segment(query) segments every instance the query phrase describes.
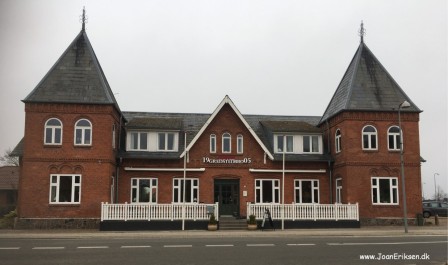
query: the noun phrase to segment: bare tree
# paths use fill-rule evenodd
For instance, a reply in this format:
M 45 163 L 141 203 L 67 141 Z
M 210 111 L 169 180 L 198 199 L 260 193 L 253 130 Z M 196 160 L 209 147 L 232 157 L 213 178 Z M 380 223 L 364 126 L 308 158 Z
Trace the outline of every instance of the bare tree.
M 443 201 L 446 197 L 447 199 L 448 195 L 441 187 L 442 186 L 438 186 L 437 189 L 437 194 L 436 192 L 434 200 L 441 201 Z
M 7 166 L 19 166 L 19 157 L 13 156 L 11 155 L 12 151 L 11 149 L 8 149 L 3 156 L 0 156 L 0 164 Z

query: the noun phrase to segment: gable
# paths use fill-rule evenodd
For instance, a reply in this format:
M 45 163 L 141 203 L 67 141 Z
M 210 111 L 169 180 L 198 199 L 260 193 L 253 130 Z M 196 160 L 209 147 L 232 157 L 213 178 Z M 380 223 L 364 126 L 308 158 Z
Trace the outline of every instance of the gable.
M 271 160 L 275 159 L 269 150 L 263 143 L 242 115 L 228 96 L 226 95 L 225 97 L 202 127 L 192 140 L 187 146 L 186 150 L 191 150 L 198 140 L 215 120 L 220 112 L 224 107 L 233 113 L 237 119 L 253 138 Z M 233 124 L 228 124 L 229 121 L 223 119 L 224 125 L 227 124 L 230 126 Z M 182 158 L 185 154 L 185 150 L 181 155 Z M 221 127 L 223 124 L 220 124 Z M 221 119 L 221 117 L 218 118 Z

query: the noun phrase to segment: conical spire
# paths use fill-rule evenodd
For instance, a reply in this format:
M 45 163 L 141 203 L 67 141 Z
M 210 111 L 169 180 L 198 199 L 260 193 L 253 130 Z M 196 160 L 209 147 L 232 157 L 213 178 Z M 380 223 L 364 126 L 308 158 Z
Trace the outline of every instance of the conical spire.
M 406 109 L 406 111 L 417 112 L 422 112 L 411 100 L 365 44 L 361 33 L 361 42 L 354 56 L 319 123 L 320 124 L 341 112 L 346 111 L 391 111 L 396 110 L 399 104 L 405 100 L 411 103 L 411 107 Z M 360 32 L 364 32 L 362 23 Z

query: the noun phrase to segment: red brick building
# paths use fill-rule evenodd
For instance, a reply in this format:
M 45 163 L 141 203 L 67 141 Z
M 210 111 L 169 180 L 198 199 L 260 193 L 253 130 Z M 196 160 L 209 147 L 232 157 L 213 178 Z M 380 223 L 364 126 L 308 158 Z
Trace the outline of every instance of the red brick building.
M 274 221 L 286 220 L 288 227 L 295 227 L 302 221 L 319 222 L 323 225 L 350 220 L 363 223 L 402 222 L 403 204 L 400 164 L 400 143 L 403 138 L 404 170 L 406 177 L 407 216 L 412 220 L 421 210 L 421 195 L 419 133 L 419 109 L 409 98 L 375 57 L 362 40 L 323 116 L 243 115 L 227 95 L 211 114 L 140 112 L 127 112 L 120 109 L 83 28 L 79 34 L 32 92 L 24 99 L 26 116 L 24 140 L 13 151 L 21 160 L 18 214 L 23 227 L 96 227 L 99 222 L 132 220 L 141 222 L 130 224 L 150 226 L 159 221 L 176 223 L 187 220 L 190 224 L 205 219 L 213 211 L 218 218 L 225 216 L 244 217 L 254 213 L 260 219 L 260 209 L 270 208 Z M 401 136 L 398 121 L 399 105 L 401 113 Z M 410 105 L 401 105 L 405 101 Z

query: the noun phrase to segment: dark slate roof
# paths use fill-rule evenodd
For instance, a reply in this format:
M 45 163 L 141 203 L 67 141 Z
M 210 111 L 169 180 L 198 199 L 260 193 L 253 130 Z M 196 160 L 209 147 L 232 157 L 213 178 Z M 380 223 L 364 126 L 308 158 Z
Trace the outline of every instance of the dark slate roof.
M 4 167 L 0 167 L 0 190 L 16 190 L 18 189 L 19 177 L 19 167 L 15 166 L 2 166 Z
M 335 93 L 332 98 L 319 123 L 320 124 L 326 120 L 343 111 L 386 111 L 397 110 L 399 105 L 405 100 L 411 103 L 411 107 L 403 110 L 410 112 L 422 112 L 410 99 L 364 43 L 365 42 L 361 42 Z
M 183 132 L 187 131 L 187 145 L 191 142 L 196 135 L 212 114 L 184 113 L 169 113 L 147 112 L 123 112 L 124 118 L 129 122 L 124 126 L 134 129 L 143 128 L 141 129 L 150 128 L 147 122 L 154 121 L 160 125 L 150 127 L 156 129 L 177 129 Z M 273 153 L 272 133 L 279 132 L 285 132 L 283 128 L 288 128 L 288 132 L 307 132 L 320 133 L 322 130 L 317 127 L 320 117 L 316 116 L 285 116 L 263 115 L 243 115 L 244 118 L 270 152 Z M 150 159 L 179 159 L 180 155 L 185 150 L 184 141 L 184 133 L 179 134 L 179 148 L 178 152 L 140 152 L 126 151 L 123 145 L 120 156 L 125 158 Z M 316 154 L 310 155 L 293 155 L 287 154 L 287 161 L 327 161 L 331 159 L 329 156 Z M 281 130 L 275 129 L 274 125 L 284 125 Z M 282 156 L 275 155 L 275 160 L 282 160 Z M 167 121 L 166 126 L 163 126 L 163 121 Z M 267 130 L 266 125 L 272 126 Z M 140 125 L 143 127 L 136 126 Z
M 11 154 L 11 156 L 15 156 L 19 157 L 23 156 L 24 140 L 24 139 L 23 137 L 20 141 L 12 151 Z
M 97 58 L 88 38 L 86 32 L 82 30 L 40 82 L 28 96 L 22 101 L 26 102 L 50 103 L 66 103 L 89 104 L 114 104 L 119 111 L 118 105 Z

